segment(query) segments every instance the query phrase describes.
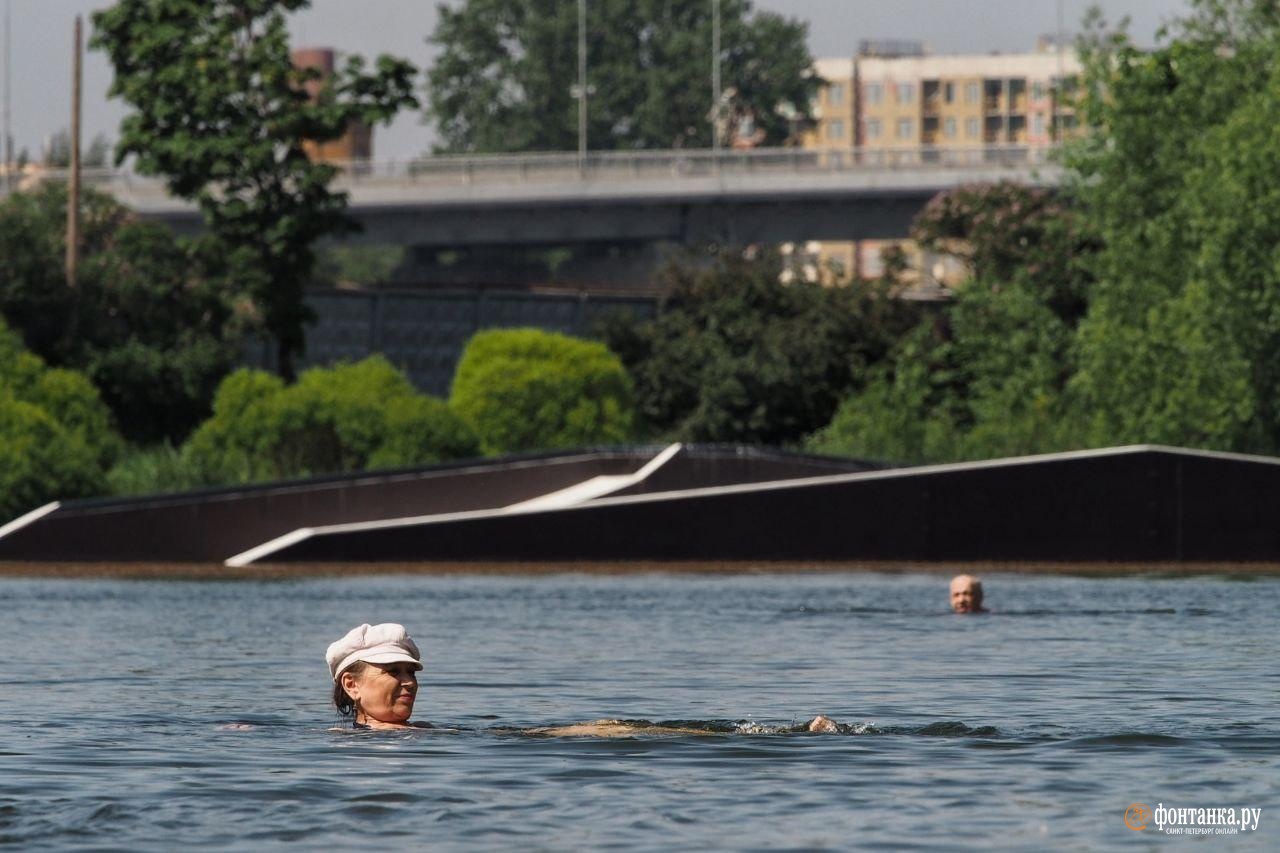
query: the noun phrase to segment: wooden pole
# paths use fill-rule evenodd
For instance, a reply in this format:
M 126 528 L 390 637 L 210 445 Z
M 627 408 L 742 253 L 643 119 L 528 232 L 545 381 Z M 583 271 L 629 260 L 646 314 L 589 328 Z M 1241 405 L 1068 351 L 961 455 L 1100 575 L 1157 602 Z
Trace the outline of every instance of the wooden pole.
M 585 172 L 587 147 L 587 123 L 588 95 L 586 75 L 587 71 L 586 8 L 586 0 L 579 0 L 578 7 L 578 147 L 579 171 Z
M 712 148 L 715 156 L 714 160 L 717 170 L 719 166 L 719 155 L 721 146 L 722 106 L 721 55 L 721 15 L 720 0 L 713 0 L 712 10 Z
M 68 209 L 66 251 L 66 276 L 68 288 L 75 289 L 77 285 L 78 246 L 79 238 L 80 150 L 81 75 L 82 29 L 82 16 L 76 15 L 74 29 L 72 89 L 72 108 L 70 138 L 70 166 L 68 180 Z
M 5 187 L 6 193 L 11 193 L 13 186 L 12 173 L 14 168 L 13 141 L 10 125 L 11 79 L 12 62 L 11 57 L 11 47 L 10 24 L 11 12 L 9 0 L 6 0 L 4 12 L 4 49 L 5 53 L 4 74 L 3 135 L 5 166 Z

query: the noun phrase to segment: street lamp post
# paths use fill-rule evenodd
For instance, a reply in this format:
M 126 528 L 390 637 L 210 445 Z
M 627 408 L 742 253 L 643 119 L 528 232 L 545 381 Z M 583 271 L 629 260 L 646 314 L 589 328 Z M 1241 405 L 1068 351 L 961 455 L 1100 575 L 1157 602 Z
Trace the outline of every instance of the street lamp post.
M 721 112 L 722 108 L 721 75 L 721 27 L 720 0 L 712 0 L 712 110 L 711 114 L 712 146 L 715 161 L 718 165 L 721 143 Z
M 587 144 L 587 93 L 586 70 L 587 65 L 586 48 L 586 0 L 578 0 L 578 83 L 577 87 L 578 105 L 578 143 L 579 171 L 585 171 Z
M 7 193 L 12 191 L 13 182 L 12 173 L 14 164 L 13 153 L 13 143 L 10 126 L 11 68 L 12 70 L 10 27 L 10 1 L 6 0 L 4 11 L 4 51 L 5 55 L 4 66 L 3 139 L 5 166 L 4 186 Z

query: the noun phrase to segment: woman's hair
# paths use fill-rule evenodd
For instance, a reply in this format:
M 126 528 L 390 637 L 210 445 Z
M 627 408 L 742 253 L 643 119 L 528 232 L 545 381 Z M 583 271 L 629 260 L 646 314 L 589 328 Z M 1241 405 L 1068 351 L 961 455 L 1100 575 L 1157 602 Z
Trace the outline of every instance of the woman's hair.
M 333 703 L 339 714 L 344 718 L 350 717 L 354 720 L 356 707 L 353 699 L 347 694 L 342 685 L 342 673 L 340 673 L 334 684 Z M 364 661 L 357 661 L 342 672 L 350 673 L 358 678 L 368 666 Z

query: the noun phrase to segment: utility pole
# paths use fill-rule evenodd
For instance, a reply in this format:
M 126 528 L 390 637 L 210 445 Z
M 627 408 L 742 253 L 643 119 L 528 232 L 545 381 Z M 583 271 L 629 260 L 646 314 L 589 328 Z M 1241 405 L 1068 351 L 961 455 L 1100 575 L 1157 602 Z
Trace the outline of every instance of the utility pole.
M 586 14 L 586 0 L 578 0 L 578 80 L 577 91 L 579 104 L 578 117 L 578 155 L 580 172 L 585 172 L 587 145 L 587 88 L 586 71 L 587 67 Z
M 10 127 L 11 79 L 12 64 L 11 59 L 10 16 L 10 0 L 6 0 L 4 13 L 4 52 L 5 56 L 4 75 L 3 132 L 5 167 L 5 178 L 4 183 L 6 194 L 11 193 L 13 188 L 12 171 L 14 167 L 13 142 Z
M 721 0 L 712 0 L 712 92 L 713 106 L 711 115 L 712 133 L 712 149 L 718 164 L 721 144 L 721 124 L 722 96 L 721 85 Z
M 81 61 L 82 43 L 82 18 L 77 14 L 74 26 L 74 46 L 72 78 L 72 108 L 70 138 L 70 166 L 68 178 L 68 211 L 66 245 L 66 274 L 67 286 L 73 290 L 77 288 L 77 278 L 79 226 L 80 164 Z
M 1060 137 L 1059 114 L 1065 88 L 1064 43 L 1065 38 L 1064 25 L 1064 0 L 1057 0 L 1057 35 L 1056 39 L 1058 74 L 1057 86 L 1053 87 L 1053 98 L 1051 106 L 1051 117 L 1050 122 L 1051 138 L 1056 142 Z

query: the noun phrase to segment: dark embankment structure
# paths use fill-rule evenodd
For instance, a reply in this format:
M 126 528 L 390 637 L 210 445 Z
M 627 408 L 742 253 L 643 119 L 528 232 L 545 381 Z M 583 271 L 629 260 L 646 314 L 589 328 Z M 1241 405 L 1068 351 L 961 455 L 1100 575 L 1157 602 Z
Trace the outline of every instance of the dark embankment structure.
M 495 460 L 414 470 L 120 501 L 92 501 L 53 505 L 0 529 L 0 561 L 224 561 L 235 568 L 260 563 L 700 563 L 726 562 L 1093 563 L 1136 564 L 1280 563 L 1280 528 L 1271 517 L 1280 502 L 1280 460 L 1146 445 L 976 462 L 906 468 L 744 447 L 674 445 L 667 448 L 608 449 Z
M 782 480 L 880 468 L 873 463 L 739 447 L 667 447 L 605 448 L 481 460 L 435 466 L 133 498 L 80 500 L 48 504 L 0 528 L 0 560 L 51 562 L 219 562 L 299 529 L 407 518 L 439 517 L 477 511 L 508 512 L 526 506 L 557 506 L 631 489 L 644 492 L 646 478 L 661 474 L 662 489 Z

